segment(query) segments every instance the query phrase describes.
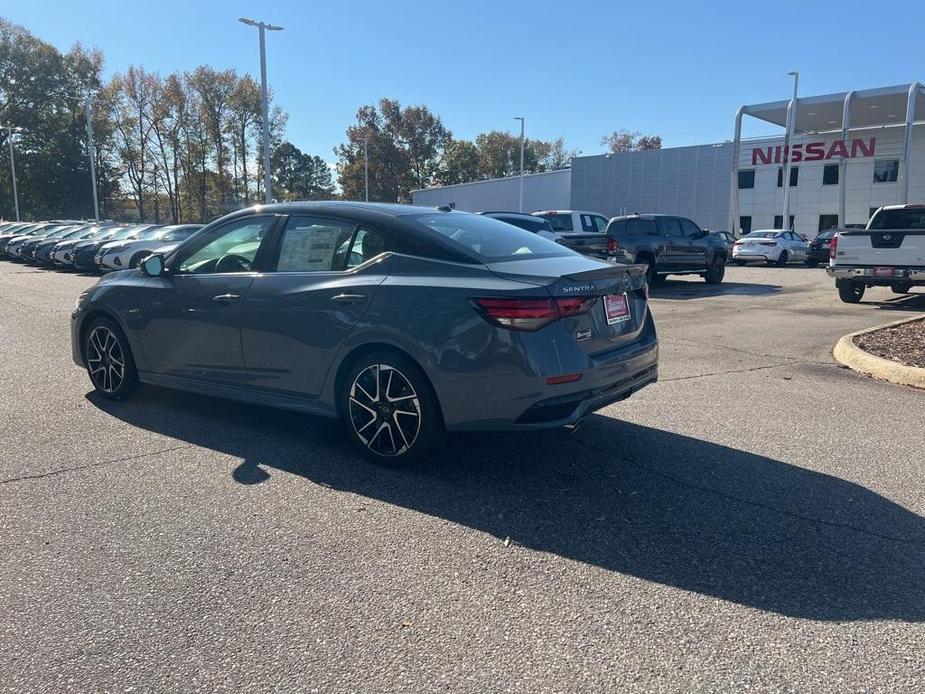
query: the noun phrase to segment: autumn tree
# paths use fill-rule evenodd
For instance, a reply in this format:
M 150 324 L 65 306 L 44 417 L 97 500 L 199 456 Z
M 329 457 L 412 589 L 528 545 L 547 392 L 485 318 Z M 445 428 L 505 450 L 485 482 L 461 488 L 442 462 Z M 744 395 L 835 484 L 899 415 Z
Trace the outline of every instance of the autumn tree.
M 643 135 L 638 132 L 622 129 L 616 130 L 602 138 L 601 144 L 606 147 L 610 153 L 617 153 L 658 149 L 662 148 L 662 139 L 660 135 Z
M 347 129 L 347 142 L 334 149 L 338 159 L 338 178 L 344 197 L 348 199 L 362 199 L 365 193 L 364 139 L 367 143 L 370 193 L 371 199 L 383 201 L 409 201 L 412 190 L 431 186 L 436 178 L 445 149 L 452 135 L 443 125 L 441 119 L 424 106 L 410 106 L 402 108 L 398 101 L 382 98 L 378 105 L 362 106 L 357 113 L 357 123 Z

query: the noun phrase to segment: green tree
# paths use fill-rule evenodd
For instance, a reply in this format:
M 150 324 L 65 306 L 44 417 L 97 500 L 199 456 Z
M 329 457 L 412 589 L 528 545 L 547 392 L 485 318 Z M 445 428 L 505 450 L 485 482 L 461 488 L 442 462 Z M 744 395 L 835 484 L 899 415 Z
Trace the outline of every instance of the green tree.
M 271 176 L 275 198 L 281 200 L 315 200 L 330 199 L 334 194 L 331 172 L 327 164 L 319 157 L 305 154 L 289 141 L 280 144 L 274 151 L 271 157 Z
M 54 47 L 36 38 L 22 27 L 0 18 L 0 123 L 22 129 L 15 137 L 18 187 L 21 213 L 24 219 L 89 216 L 93 211 L 84 109 L 82 95 L 99 88 L 103 61 L 100 52 L 86 50 L 78 44 L 63 54 Z M 107 140 L 110 128 L 106 113 L 94 112 L 93 126 L 98 142 L 98 188 L 102 196 L 110 196 L 115 187 L 116 174 L 108 163 Z M 11 218 L 14 210 L 9 166 L 0 168 L 0 216 Z M 7 131 L 0 129 L 0 148 L 7 150 Z
M 481 177 L 479 151 L 476 145 L 468 140 L 454 140 L 447 142 L 440 166 L 435 176 L 435 182 L 440 185 L 449 185 L 474 181 Z

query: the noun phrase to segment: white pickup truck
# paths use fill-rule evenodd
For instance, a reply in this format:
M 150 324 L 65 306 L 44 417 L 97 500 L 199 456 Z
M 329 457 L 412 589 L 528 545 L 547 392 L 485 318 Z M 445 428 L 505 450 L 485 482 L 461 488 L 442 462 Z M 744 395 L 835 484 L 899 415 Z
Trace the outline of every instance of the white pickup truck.
M 925 204 L 884 206 L 876 211 L 865 229 L 848 229 L 840 231 L 834 236 L 830 246 L 830 263 L 826 271 L 835 281 L 841 300 L 847 303 L 858 303 L 869 286 L 888 286 L 896 293 L 908 293 L 913 286 L 925 286 Z

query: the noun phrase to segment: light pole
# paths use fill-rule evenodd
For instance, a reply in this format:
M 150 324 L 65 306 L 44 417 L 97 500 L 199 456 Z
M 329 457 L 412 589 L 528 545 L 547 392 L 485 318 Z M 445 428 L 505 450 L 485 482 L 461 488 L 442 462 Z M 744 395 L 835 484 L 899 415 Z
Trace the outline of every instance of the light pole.
M 521 125 L 520 140 L 520 169 L 519 192 L 519 212 L 523 213 L 524 209 L 524 158 L 525 136 L 525 119 L 524 115 L 519 117 L 514 117 L 515 120 L 519 120 Z
M 269 204 L 272 199 L 270 185 L 270 149 L 268 103 L 266 67 L 265 30 L 280 31 L 284 28 L 247 18 L 239 18 L 239 22 L 250 26 L 257 27 L 259 31 L 259 40 L 261 75 L 262 125 L 264 180 L 264 191 L 265 203 Z
M 88 153 L 91 178 L 91 185 L 94 208 L 94 219 L 100 221 L 98 197 L 95 162 L 96 154 L 92 123 L 92 96 L 88 93 L 85 97 L 73 96 L 66 96 L 65 98 L 83 102 L 85 112 L 86 128 L 88 140 Z
M 786 164 L 782 182 L 783 192 L 783 204 L 781 228 L 787 229 L 791 226 L 789 222 L 790 194 L 790 181 L 792 161 L 793 138 L 797 114 L 797 102 L 799 75 L 799 71 L 792 71 L 787 73 L 794 78 L 794 84 L 793 97 L 788 112 L 785 141 Z
M 20 222 L 20 215 L 18 199 L 17 181 L 16 176 L 15 161 L 13 144 L 12 140 L 14 132 L 22 132 L 22 130 L 13 126 L 5 125 L 0 127 L 7 130 L 8 141 L 9 145 L 10 159 L 12 179 L 12 185 L 14 201 L 16 221 Z

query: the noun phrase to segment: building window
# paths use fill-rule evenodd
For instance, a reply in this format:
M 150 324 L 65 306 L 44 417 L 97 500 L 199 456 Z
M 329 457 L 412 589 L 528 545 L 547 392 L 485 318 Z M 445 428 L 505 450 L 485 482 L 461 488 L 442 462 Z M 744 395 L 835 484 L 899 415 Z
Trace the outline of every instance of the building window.
M 755 181 L 755 169 L 750 170 L 738 171 L 738 189 L 753 189 Z
M 839 181 L 839 165 L 825 165 L 823 175 L 823 185 L 837 185 Z
M 742 235 L 747 234 L 751 232 L 752 224 L 752 216 L 740 216 L 739 221 L 739 225 Z
M 774 218 L 773 229 L 782 229 L 782 225 L 783 215 L 777 215 Z M 789 227 L 792 231 L 794 222 L 795 216 L 790 214 L 789 219 Z
M 892 182 L 896 182 L 898 177 L 899 160 L 882 160 L 875 162 L 875 167 L 873 177 L 873 182 L 877 183 Z
M 799 171 L 799 167 L 795 166 L 791 168 L 790 175 L 790 187 L 796 187 L 798 183 Z M 783 173 L 783 167 L 778 169 L 777 183 L 777 187 L 782 187 Z
M 838 215 L 823 214 L 819 216 L 818 232 L 822 232 L 838 226 Z

